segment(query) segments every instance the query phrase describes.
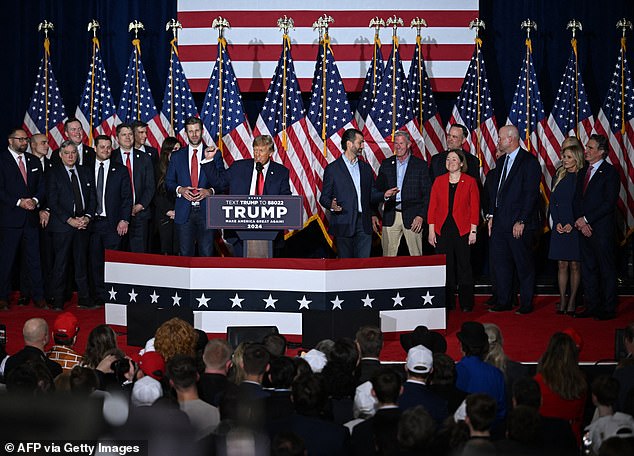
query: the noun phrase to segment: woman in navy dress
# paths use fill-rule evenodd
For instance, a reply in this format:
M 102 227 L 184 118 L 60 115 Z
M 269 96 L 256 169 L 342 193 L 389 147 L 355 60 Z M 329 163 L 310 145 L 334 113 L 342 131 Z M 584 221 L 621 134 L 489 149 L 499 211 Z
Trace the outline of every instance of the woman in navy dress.
M 577 292 L 581 278 L 579 233 L 574 227 L 574 219 L 572 206 L 577 179 L 577 173 L 584 165 L 583 149 L 577 137 L 569 137 L 563 142 L 561 156 L 562 166 L 558 169 L 551 194 L 550 207 L 550 214 L 552 221 L 552 230 L 549 254 L 549 258 L 558 261 L 558 282 L 560 297 L 556 310 L 558 314 L 574 314 Z M 570 295 L 568 299 L 566 293 L 570 281 Z

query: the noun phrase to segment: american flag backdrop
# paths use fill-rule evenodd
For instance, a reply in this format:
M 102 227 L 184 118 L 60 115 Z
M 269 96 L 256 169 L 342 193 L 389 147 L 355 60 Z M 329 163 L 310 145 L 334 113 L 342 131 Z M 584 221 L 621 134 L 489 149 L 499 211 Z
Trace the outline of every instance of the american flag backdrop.
M 358 105 L 355 114 L 355 119 L 359 129 L 362 129 L 365 124 L 365 120 L 370 111 L 376 95 L 376 91 L 381 81 L 383 73 L 385 67 L 381 50 L 381 43 L 379 38 L 375 35 L 373 47 L 373 52 L 370 61 L 368 70 L 365 77 Z
M 101 134 L 113 137 L 115 136 L 116 115 L 115 110 L 116 106 L 113 99 L 106 72 L 101 55 L 99 42 L 98 38 L 92 37 L 92 56 L 87 78 L 75 116 L 81 123 L 84 130 L 88 136 L 88 145 L 92 146 L 94 138 Z
M 615 167 L 619 174 L 621 182 L 618 205 L 623 216 L 624 228 L 624 235 L 629 236 L 634 228 L 634 86 L 625 51 L 626 39 L 622 38 L 620 51 L 607 95 L 598 116 L 595 126 L 596 132 L 605 136 L 609 139 L 609 149 L 608 159 Z
M 564 139 L 569 136 L 576 136 L 580 139 L 581 143 L 585 145 L 593 129 L 594 123 L 594 118 L 590 109 L 577 59 L 577 41 L 573 39 L 571 54 L 564 71 L 556 99 L 548 119 L 548 128 L 549 138 L 548 147 L 550 156 L 553 150 L 558 155 Z
M 198 116 L 198 112 L 191 93 L 190 87 L 185 77 L 179 57 L 176 37 L 171 41 L 170 66 L 167 77 L 161 112 L 161 119 L 163 124 L 163 128 L 172 136 L 177 137 L 182 144 L 187 144 L 187 137 L 185 131 L 185 121 L 190 117 Z
M 201 117 L 204 129 L 204 140 L 206 144 L 215 143 L 221 151 L 226 165 L 230 166 L 234 161 L 252 157 L 252 133 L 244 109 L 241 95 L 224 38 L 219 38 L 216 63 L 210 78 L 201 111 Z
M 310 150 L 310 141 L 307 132 L 305 112 L 291 54 L 291 41 L 288 35 L 284 34 L 281 54 L 264 101 L 264 105 L 255 125 L 254 136 L 265 134 L 273 137 L 276 147 L 273 157 L 289 169 L 292 194 L 303 195 L 304 219 L 306 224 L 316 212 L 317 203 L 314 192 L 314 181 L 313 162 Z
M 371 109 L 366 119 L 363 129 L 366 145 L 365 155 L 368 162 L 377 175 L 381 162 L 386 158 L 392 156 L 394 133 L 399 130 L 404 130 L 411 134 L 418 131 L 415 126 L 409 91 L 407 84 L 407 77 L 401 62 L 398 43 L 398 39 L 394 36 L 393 41 L 392 52 L 388 60 Z M 419 133 L 417 138 L 413 136 L 411 148 L 413 154 L 421 157 L 423 149 L 422 138 Z
M 451 117 L 447 127 L 447 131 L 453 123 L 465 125 L 470 133 L 467 141 L 470 152 L 479 158 L 481 165 L 481 177 L 483 182 L 486 175 L 490 169 L 495 167 L 498 136 L 497 126 L 495 117 L 481 48 L 482 42 L 477 37 L 476 46 L 469 67 L 466 74 L 456 103 L 453 108 Z
M 429 162 L 432 156 L 446 149 L 446 140 L 445 133 L 441 124 L 441 118 L 436 105 L 429 80 L 423 55 L 421 37 L 417 35 L 416 42 L 416 47 L 409 71 L 408 84 L 412 109 L 416 131 L 410 132 L 412 137 L 424 145 L 424 158 Z
M 47 134 L 50 148 L 57 149 L 64 140 L 64 122 L 66 119 L 65 109 L 52 68 L 50 57 L 50 42 L 48 38 L 45 38 L 44 45 L 44 54 L 38 70 L 35 86 L 24 120 L 23 127 L 29 135 L 40 133 Z
M 136 120 L 140 120 L 148 124 L 148 141 L 151 146 L 160 150 L 162 144 L 168 134 L 162 122 L 160 113 L 158 112 L 150 90 L 145 71 L 141 59 L 140 39 L 133 39 L 133 49 L 131 53 L 122 91 L 120 102 L 117 108 L 117 113 L 118 121 L 125 123 L 131 123 Z
M 180 56 L 187 76 L 194 91 L 203 93 L 212 70 L 216 38 L 210 27 L 212 20 L 219 16 L 227 19 L 232 27 L 226 34 L 237 77 L 242 91 L 264 92 L 277 63 L 279 36 L 275 26 L 277 19 L 285 14 L 294 19 L 296 29 L 293 33 L 293 43 L 297 75 L 301 91 L 310 90 L 315 53 L 320 43 L 312 29 L 313 22 L 324 13 L 335 18 L 330 31 L 334 52 L 337 56 L 340 70 L 347 91 L 360 91 L 373 51 L 374 31 L 367 26 L 375 15 L 385 19 L 395 14 L 408 25 L 414 17 L 424 17 L 430 27 L 425 30 L 424 51 L 432 86 L 435 91 L 458 91 L 469 62 L 473 44 L 473 32 L 467 28 L 468 23 L 478 16 L 479 0 L 454 0 L 450 2 L 440 2 L 436 0 L 404 0 L 390 3 L 383 0 L 349 0 L 345 2 L 334 2 L 330 0 L 317 0 L 307 3 L 290 0 L 270 0 L 259 2 L 243 0 L 177 0 L 178 19 L 184 27 L 180 35 Z M 399 32 L 403 56 L 407 60 L 406 71 L 414 51 L 416 31 L 404 27 Z M 391 30 L 382 30 L 383 37 L 388 38 Z
M 321 194 L 324 170 L 327 164 L 339 158 L 342 153 L 341 142 L 341 136 L 346 129 L 353 128 L 353 117 L 341 77 L 335 61 L 328 34 L 325 34 L 317 56 L 312 87 L 310 104 L 306 112 L 308 133 L 310 141 L 313 162 L 314 176 L 314 192 L 317 202 Z M 316 204 L 317 215 L 322 225 L 322 229 L 326 234 L 326 215 L 321 204 Z M 325 236 L 330 241 L 331 237 Z
M 555 173 L 559 160 L 557 152 L 551 148 L 547 148 L 548 140 L 547 130 L 549 130 L 533 64 L 531 39 L 526 39 L 526 53 L 521 67 L 518 81 L 507 123 L 517 126 L 519 133 L 521 146 L 537 157 L 542 169 L 542 190 L 547 199 L 549 198 L 552 179 Z

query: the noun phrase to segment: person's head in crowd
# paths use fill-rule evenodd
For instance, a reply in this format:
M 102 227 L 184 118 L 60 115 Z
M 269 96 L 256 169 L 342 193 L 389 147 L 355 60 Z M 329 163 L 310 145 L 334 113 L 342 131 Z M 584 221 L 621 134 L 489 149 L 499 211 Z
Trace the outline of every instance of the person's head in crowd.
M 379 401 L 374 393 L 371 381 L 367 381 L 362 383 L 356 387 L 354 396 L 352 409 L 354 419 L 359 418 L 365 420 L 375 415 L 376 411 L 379 406 Z
M 624 345 L 627 353 L 630 358 L 634 356 L 634 322 L 630 322 L 625 328 L 624 333 Z
M 58 375 L 54 380 L 54 388 L 57 393 L 70 393 L 70 372 L 64 372 Z
M 564 329 L 560 332 L 569 336 L 570 336 L 574 343 L 577 350 L 578 354 L 582 351 L 584 344 L 583 338 L 582 338 L 581 334 L 573 328 L 569 327 Z
M 433 353 L 433 373 L 430 380 L 432 385 L 455 385 L 456 377 L 455 361 L 448 355 L 444 353 Z
M 188 141 L 191 146 L 195 147 L 199 146 L 202 142 L 203 127 L 202 120 L 195 116 L 193 116 L 188 118 L 185 122 L 185 128 Z
M 507 434 L 508 438 L 520 443 L 526 447 L 534 447 L 540 440 L 541 425 L 540 416 L 537 410 L 533 407 L 522 405 L 518 405 L 511 410 L 507 418 Z
M 625 439 L 614 436 L 616 437 L 611 437 L 603 441 L 599 449 L 598 456 L 622 456 L 627 455 L 631 456 L 634 452 L 634 442 L 630 439 Z
M 487 394 L 481 393 L 467 395 L 466 402 L 466 414 L 465 423 L 469 426 L 470 436 L 481 435 L 490 435 L 490 429 L 496 417 L 496 400 Z
M 342 148 L 348 159 L 352 161 L 362 154 L 365 142 L 364 140 L 363 133 L 357 129 L 352 128 L 344 131 L 344 134 L 342 135 L 341 144 Z
M 79 326 L 77 317 L 72 312 L 64 312 L 58 315 L 53 324 L 53 328 L 52 332 L 55 345 L 62 345 L 71 347 L 75 344 L 78 332 L 79 332 Z
M 155 351 L 148 351 L 141 356 L 139 360 L 139 369 L 145 376 L 149 376 L 153 378 L 158 381 L 161 381 L 164 377 L 166 367 L 165 366 L 165 362 L 161 354 Z
M 273 139 L 270 135 L 261 135 L 254 138 L 253 143 L 253 154 L 255 162 L 263 165 L 267 164 L 275 150 L 275 145 Z
M 261 384 L 264 375 L 269 368 L 270 354 L 262 344 L 256 343 L 252 343 L 245 348 L 242 360 L 242 366 L 245 372 L 246 380 L 253 381 Z
M 134 141 L 134 147 L 139 148 L 145 145 L 147 140 L 148 134 L 147 132 L 148 124 L 140 120 L 134 120 L 131 125 L 133 129 Z
M 542 398 L 541 397 L 541 391 L 538 383 L 534 378 L 528 377 L 522 377 L 515 381 L 515 382 L 512 386 L 512 402 L 514 407 L 519 405 L 531 407 L 537 410 L 541 407 Z
M 31 318 L 24 323 L 23 330 L 22 332 L 25 346 L 36 347 L 43 352 L 49 340 L 48 324 L 43 318 Z
M 319 351 L 325 355 L 328 356 L 331 350 L 333 349 L 334 345 L 334 341 L 330 339 L 323 339 L 316 344 L 314 348 L 315 350 Z
M 603 374 L 596 377 L 593 381 L 591 387 L 593 404 L 597 407 L 601 406 L 610 408 L 611 409 L 617 400 L 619 395 L 620 386 L 618 380 L 606 374 Z
M 408 352 L 405 366 L 408 379 L 419 380 L 426 383 L 433 371 L 433 353 L 426 346 L 419 345 L 411 348 Z
M 99 386 L 99 382 L 96 374 L 93 369 L 77 365 L 71 370 L 69 379 L 70 385 L 70 391 L 74 394 L 85 396 L 92 394 Z
M 498 368 L 504 373 L 506 372 L 508 358 L 505 353 L 503 348 L 504 340 L 500 328 L 496 325 L 492 323 L 484 323 L 484 329 L 488 339 L 489 349 L 484 361 Z
M 24 363 L 18 365 L 10 371 L 5 380 L 7 392 L 13 394 L 18 394 L 28 396 L 40 396 L 54 391 L 54 380 L 48 368 L 40 358 L 33 358 Z
M 419 325 L 412 332 L 401 334 L 400 339 L 400 343 L 406 353 L 411 348 L 418 345 L 422 345 L 426 347 L 434 353 L 445 353 L 447 348 L 446 340 L 443 335 L 435 331 L 431 331 L 425 325 Z
M 283 431 L 275 435 L 271 447 L 271 456 L 305 456 L 307 451 L 304 442 L 300 436 L 292 432 Z
M 9 148 L 14 152 L 18 154 L 22 154 L 26 152 L 28 148 L 29 143 L 29 139 L 26 131 L 22 128 L 14 128 L 9 131 L 8 140 Z
M 290 389 L 295 377 L 295 364 L 291 358 L 284 356 L 271 358 L 270 367 L 268 374 L 270 384 L 273 388 L 286 390 Z
M 194 357 L 196 352 L 196 345 L 198 336 L 191 324 L 179 318 L 175 317 L 164 322 L 156 331 L 154 344 L 155 350 L 161 354 L 167 363 L 173 357 L 178 354 Z
M 78 161 L 78 153 L 77 146 L 70 140 L 64 140 L 60 145 L 59 154 L 62 162 L 68 169 L 73 168 Z
M 292 386 L 292 399 L 297 413 L 308 416 L 319 416 L 324 410 L 328 402 L 328 396 L 324 386 L 323 377 L 320 375 L 306 375 L 295 380 Z
M 76 145 L 78 145 L 82 143 L 84 135 L 84 131 L 81 122 L 77 119 L 73 117 L 67 119 L 64 123 L 64 130 L 66 138 L 71 141 Z
M 46 135 L 41 133 L 35 133 L 30 139 L 31 152 L 38 158 L 41 158 L 47 155 L 49 151 L 49 147 L 48 140 Z
M 561 332 L 557 332 L 552 336 L 546 349 L 538 363 L 537 372 L 541 374 L 547 386 L 564 399 L 569 400 L 580 398 L 587 391 L 587 386 L 585 378 L 578 365 L 578 350 L 576 344 L 570 336 Z
M 304 358 L 300 357 L 296 357 L 291 359 L 295 366 L 295 376 L 294 380 L 300 377 L 305 375 L 309 375 L 313 373 L 310 365 Z
M 594 165 L 596 163 L 600 160 L 606 158 L 609 150 L 609 142 L 606 136 L 598 134 L 592 134 L 587 142 L 586 147 L 584 152 L 584 156 L 586 160 L 590 165 Z
M 96 368 L 105 357 L 109 351 L 117 349 L 116 335 L 112 329 L 112 328 L 105 324 L 102 324 L 95 327 L 89 334 L 83 359 L 82 364 L 90 368 Z
M 359 361 L 359 353 L 356 344 L 349 338 L 340 338 L 335 341 L 332 349 L 327 356 L 327 362 L 321 373 L 325 379 L 326 390 L 329 395 L 336 399 L 347 397 L 353 397 L 356 387 L 356 379 L 354 375 L 355 369 Z
M 134 137 L 133 130 L 130 124 L 122 123 L 116 126 L 116 133 L 117 141 L 122 151 L 130 151 L 133 149 L 134 141 Z
M 208 341 L 203 352 L 203 360 L 205 367 L 205 372 L 214 374 L 227 375 L 232 363 L 231 359 L 233 351 L 230 345 L 226 340 L 217 338 L 219 339 L 212 339 Z
M 231 382 L 235 384 L 239 384 L 243 382 L 246 377 L 246 374 L 243 367 L 243 358 L 246 347 L 251 344 L 251 342 L 245 341 L 239 344 L 234 351 L 232 357 L 232 364 L 229 372 L 228 377 Z
M 153 405 L 163 394 L 162 387 L 159 381 L 149 376 L 145 376 L 135 382 L 132 390 L 131 399 L 132 404 L 136 407 Z
M 262 341 L 262 343 L 269 352 L 272 357 L 276 357 L 285 356 L 287 343 L 286 339 L 283 335 L 279 334 L 267 334 Z
M 196 364 L 193 357 L 181 354 L 176 354 L 167 362 L 166 371 L 170 386 L 174 388 L 179 396 L 179 398 L 181 393 L 188 393 L 197 392 L 197 388 L 196 384 L 199 376 L 196 368 Z
M 488 352 L 489 348 L 488 338 L 482 323 L 474 321 L 467 321 L 462 323 L 461 330 L 456 334 L 461 344 L 461 350 L 465 356 L 474 356 L 483 359 Z
M 378 359 L 383 346 L 383 335 L 379 327 L 373 326 L 362 326 L 357 332 L 355 336 L 355 341 L 359 350 L 361 358 L 374 358 Z
M 397 436 L 397 442 L 400 449 L 408 454 L 423 454 L 428 448 L 436 430 L 436 424 L 434 420 L 422 405 L 404 410 L 399 420 Z
M 350 338 L 339 338 L 334 343 L 332 348 L 327 354 L 328 363 L 326 367 L 330 364 L 336 366 L 349 372 L 353 371 L 359 361 L 359 353 L 356 345 Z
M 447 134 L 447 150 L 456 149 L 462 149 L 463 145 L 466 140 L 468 136 L 468 129 L 464 125 L 458 124 L 452 124 Z
M 164 183 L 167 170 L 172 153 L 180 149 L 181 145 L 177 138 L 170 136 L 163 141 L 161 146 L 159 158 L 157 188 L 161 188 Z
M 402 391 L 401 378 L 392 368 L 386 367 L 382 367 L 374 373 L 371 379 L 372 389 L 373 394 L 381 405 L 391 404 L 392 405 L 397 403 L 398 398 Z
M 138 364 L 118 349 L 115 353 L 111 353 L 115 358 L 110 367 L 118 384 L 122 386 L 129 383 L 133 383 L 140 376 Z

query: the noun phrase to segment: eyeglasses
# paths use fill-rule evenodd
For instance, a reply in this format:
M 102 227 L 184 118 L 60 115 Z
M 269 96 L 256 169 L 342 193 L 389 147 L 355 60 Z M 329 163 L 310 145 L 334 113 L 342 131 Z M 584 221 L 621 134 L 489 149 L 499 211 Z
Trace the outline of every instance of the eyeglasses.
M 29 139 L 28 137 L 11 137 L 11 139 L 15 139 L 14 140 L 26 142 L 30 140 Z

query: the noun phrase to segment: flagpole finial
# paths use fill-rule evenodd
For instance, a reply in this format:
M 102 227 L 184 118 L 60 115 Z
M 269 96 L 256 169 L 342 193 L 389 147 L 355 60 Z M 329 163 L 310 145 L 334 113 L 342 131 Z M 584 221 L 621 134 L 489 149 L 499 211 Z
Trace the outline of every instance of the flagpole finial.
M 622 37 L 625 37 L 627 31 L 633 29 L 633 25 L 631 21 L 630 21 L 625 18 L 623 18 L 617 22 L 616 27 L 621 29 L 622 31 Z
M 395 14 L 394 16 L 387 19 L 386 24 L 389 28 L 391 26 L 393 29 L 393 36 L 397 36 L 397 30 L 399 26 L 403 26 L 404 22 L 403 22 L 402 18 L 398 17 Z
M 278 28 L 283 31 L 283 35 L 288 35 L 288 31 L 291 29 L 295 30 L 294 26 L 294 22 L 293 19 L 284 15 L 284 16 L 278 19 L 277 24 Z
M 231 29 L 229 21 L 225 18 L 219 16 L 213 20 L 211 26 L 218 31 L 219 37 L 219 38 L 223 38 L 225 29 Z
M 531 40 L 530 39 L 530 35 L 532 30 L 537 30 L 537 26 L 536 22 L 535 22 L 530 19 L 526 19 L 526 20 L 522 22 L 520 26 L 522 30 L 523 29 L 526 30 L 527 35 L 527 39 Z
M 314 22 L 312 26 L 313 30 L 318 30 L 319 34 L 320 40 L 326 35 L 327 37 L 330 24 L 334 23 L 334 19 L 330 15 L 325 14 L 320 17 Z
M 48 35 L 49 31 L 53 31 L 54 29 L 54 25 L 53 23 L 46 20 L 45 20 L 38 25 L 38 31 L 43 31 L 45 35 L 45 38 L 48 39 Z
M 481 30 L 485 30 L 486 26 L 484 21 L 478 18 L 476 18 L 469 23 L 469 28 L 471 29 L 475 29 L 476 33 L 476 39 L 479 38 L 480 29 Z
M 576 34 L 577 30 L 582 31 L 583 30 L 581 22 L 573 18 L 570 22 L 569 21 L 566 28 L 571 30 L 572 32 L 572 38 L 576 40 Z
M 139 30 L 144 30 L 144 24 L 137 20 L 135 20 L 129 23 L 129 32 L 130 32 L 134 31 L 134 35 L 135 39 L 138 39 L 138 34 Z
M 417 17 L 413 18 L 411 22 L 410 27 L 416 29 L 417 36 L 420 36 L 421 28 L 423 27 L 427 27 L 427 23 L 426 23 L 425 19 Z
M 371 19 L 369 23 L 369 27 L 375 29 L 375 37 L 379 38 L 378 37 L 381 27 L 385 27 L 385 23 L 384 19 L 380 18 L 377 16 L 372 19 Z
M 93 19 L 88 24 L 88 26 L 87 30 L 93 32 L 93 37 L 95 37 L 96 39 L 97 31 L 100 26 L 99 22 L 95 19 Z
M 177 38 L 178 30 L 182 29 L 182 25 L 179 21 L 175 19 L 170 19 L 166 24 L 166 31 L 170 31 L 171 30 L 175 39 Z

